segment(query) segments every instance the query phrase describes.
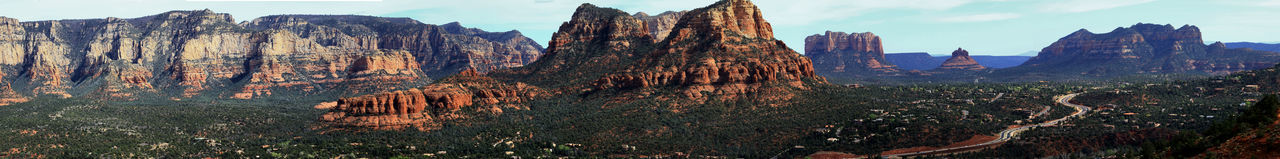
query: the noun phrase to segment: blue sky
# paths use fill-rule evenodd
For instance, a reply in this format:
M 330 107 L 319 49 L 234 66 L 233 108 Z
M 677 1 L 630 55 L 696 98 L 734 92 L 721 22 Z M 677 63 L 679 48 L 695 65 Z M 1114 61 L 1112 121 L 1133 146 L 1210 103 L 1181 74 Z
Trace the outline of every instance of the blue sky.
M 774 27 L 776 37 L 788 43 L 798 51 L 802 51 L 804 37 L 829 30 L 849 32 L 872 32 L 882 37 L 887 52 L 929 52 L 935 54 L 945 54 L 961 46 L 975 55 L 1013 55 L 1037 51 L 1063 36 L 1082 28 L 1099 33 L 1141 22 L 1180 26 L 1186 24 L 1199 25 L 1207 42 L 1224 41 L 1280 42 L 1280 19 L 1280 0 L 754 0 Z M 457 21 L 466 26 L 492 31 L 518 30 L 544 45 L 561 23 L 569 19 L 576 7 L 582 3 L 592 3 L 599 6 L 618 8 L 631 13 L 642 11 L 653 14 L 671 10 L 687 10 L 711 4 L 712 0 L 388 0 L 2 0 L 0 4 L 0 15 L 24 21 L 113 17 L 133 18 L 174 10 L 212 9 L 217 12 L 230 13 L 240 22 L 261 16 L 279 14 L 351 14 L 402 17 L 408 17 L 432 24 L 441 24 Z

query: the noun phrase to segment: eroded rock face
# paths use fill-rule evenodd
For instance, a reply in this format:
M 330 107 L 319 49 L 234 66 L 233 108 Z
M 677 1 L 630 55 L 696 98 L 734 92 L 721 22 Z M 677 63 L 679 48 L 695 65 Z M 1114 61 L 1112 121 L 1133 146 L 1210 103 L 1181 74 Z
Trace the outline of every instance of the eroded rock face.
M 1066 73 L 1096 76 L 1109 76 L 1139 73 L 1197 73 L 1222 74 L 1239 71 L 1265 68 L 1275 64 L 1280 58 L 1274 53 L 1242 49 L 1227 49 L 1221 45 L 1213 46 L 1205 45 L 1198 27 L 1186 25 L 1176 29 L 1171 25 L 1137 24 L 1127 28 L 1120 27 L 1106 34 L 1095 34 L 1083 29 L 1069 35 L 1043 49 L 1038 56 L 1032 58 L 1019 67 L 1034 67 L 1043 70 L 1057 70 Z
M 826 74 L 850 72 L 858 73 L 869 72 L 895 72 L 899 71 L 896 66 L 887 63 L 885 57 L 880 37 L 870 33 L 849 33 L 828 31 L 822 35 L 812 35 L 806 38 L 805 48 L 807 56 L 814 60 L 814 68 L 821 74 Z
M 665 39 L 670 33 L 672 29 L 680 19 L 687 11 L 681 11 L 677 12 L 673 11 L 668 11 L 659 14 L 651 16 L 643 12 L 638 12 L 632 16 L 635 17 L 645 22 L 646 25 L 650 31 L 650 35 L 655 38 L 653 38 L 655 42 L 661 41 Z
M 937 69 L 948 70 L 982 70 L 986 68 L 978 63 L 971 57 L 969 55 L 968 51 L 960 48 L 953 52 L 951 57 L 942 63 Z
M 474 68 L 482 72 L 498 69 L 522 66 L 536 60 L 542 55 L 543 47 L 517 31 L 499 32 L 486 32 L 478 29 L 462 27 L 458 22 L 441 25 L 424 24 L 412 19 L 402 18 L 389 18 L 365 16 L 294 15 L 279 15 L 259 18 L 243 24 L 246 28 L 259 29 L 281 29 L 299 33 L 301 38 L 310 39 L 326 46 L 337 46 L 342 48 L 406 50 L 412 53 L 417 59 L 424 72 L 435 77 L 441 77 L 459 72 L 469 68 Z
M 657 44 L 652 54 L 645 56 L 627 69 L 598 80 L 593 84 L 598 90 L 607 89 L 627 89 L 676 86 L 683 93 L 683 97 L 697 101 L 706 100 L 705 93 L 716 95 L 724 95 L 731 100 L 733 96 L 755 92 L 785 92 L 780 90 L 790 88 L 802 88 L 805 81 L 824 81 L 813 73 L 813 64 L 808 59 L 789 49 L 780 41 L 773 38 L 770 24 L 764 20 L 758 8 L 747 0 L 724 0 L 709 6 L 687 12 L 667 39 Z M 787 93 L 780 93 L 770 98 L 789 99 Z M 783 84 L 789 87 L 773 87 L 768 84 Z
M 640 48 L 650 48 L 653 44 L 654 39 L 647 28 L 645 22 L 617 9 L 607 8 L 602 8 L 589 4 L 582 4 L 576 10 L 571 20 L 562 24 L 557 32 L 553 34 L 545 56 L 525 67 L 517 68 L 503 72 L 496 72 L 491 74 L 498 77 L 514 78 L 521 81 L 539 85 L 578 85 L 599 78 L 605 73 L 623 69 L 640 56 L 650 53 L 650 49 L 636 49 Z
M 481 106 L 492 106 L 494 113 L 500 113 L 502 108 L 525 109 L 514 104 L 519 103 L 546 94 L 539 88 L 521 83 L 510 84 L 497 81 L 482 75 L 473 70 L 465 70 L 438 83 L 419 88 L 413 88 L 406 90 L 379 93 L 339 99 L 336 105 L 329 113 L 325 114 L 323 120 L 337 125 L 379 129 L 400 129 L 413 128 L 421 130 L 429 130 L 437 128 L 438 121 L 446 119 L 459 117 L 454 112 L 466 107 Z M 501 107 L 492 105 L 507 103 L 510 105 Z
M 13 91 L 8 81 L 0 81 L 0 106 L 4 106 L 14 103 L 27 102 L 29 99 L 21 95 L 20 95 Z M 0 77 L 4 77 L 5 73 L 0 71 Z
M 270 16 L 237 25 L 230 15 L 206 10 L 175 11 L 144 17 L 128 19 L 117 18 L 23 22 L 13 19 L 0 17 L 0 68 L 10 73 L 3 80 L 19 82 L 10 84 L 15 94 L 30 96 L 50 94 L 64 96 L 83 96 L 107 99 L 133 100 L 143 95 L 149 96 L 183 98 L 198 96 L 242 98 L 259 98 L 286 91 L 291 95 L 310 95 L 329 92 L 350 93 L 418 86 L 428 82 L 430 75 L 447 75 L 472 67 L 482 71 L 520 66 L 537 59 L 541 55 L 542 47 L 515 31 L 494 33 L 463 27 L 456 23 L 437 26 L 420 23 L 411 19 L 355 16 L 301 15 Z

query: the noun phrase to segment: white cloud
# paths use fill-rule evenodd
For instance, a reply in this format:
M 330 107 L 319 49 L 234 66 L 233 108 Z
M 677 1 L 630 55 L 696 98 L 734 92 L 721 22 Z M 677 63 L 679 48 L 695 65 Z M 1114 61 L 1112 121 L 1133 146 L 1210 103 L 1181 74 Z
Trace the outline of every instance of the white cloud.
M 935 20 L 942 22 L 978 22 L 993 21 L 1011 19 L 1018 18 L 1022 16 L 1021 14 L 1011 13 L 990 13 L 986 14 L 967 15 L 947 17 L 939 18 Z
M 1156 1 L 1154 0 L 1063 0 L 1061 1 L 1056 1 L 1044 4 L 1039 7 L 1044 11 L 1053 12 L 1062 12 L 1071 13 L 1084 12 L 1114 8 L 1142 4 Z

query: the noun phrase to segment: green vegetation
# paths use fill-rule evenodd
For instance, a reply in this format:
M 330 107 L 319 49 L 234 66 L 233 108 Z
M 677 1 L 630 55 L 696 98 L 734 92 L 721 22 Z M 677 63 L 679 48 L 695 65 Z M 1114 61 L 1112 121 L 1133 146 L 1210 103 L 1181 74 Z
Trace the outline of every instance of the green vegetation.
M 830 85 L 813 86 L 788 101 L 762 101 L 746 100 L 712 101 L 702 104 L 679 106 L 670 100 L 646 99 L 621 103 L 597 96 L 563 96 L 527 102 L 528 110 L 507 110 L 501 115 L 479 113 L 480 106 L 457 111 L 471 118 L 447 121 L 441 129 L 430 131 L 329 131 L 317 118 L 327 110 L 314 109 L 311 105 L 328 100 L 322 97 L 305 97 L 250 100 L 227 100 L 201 98 L 178 101 L 155 99 L 116 102 L 79 99 L 37 98 L 30 102 L 0 107 L 0 136 L 13 136 L 5 142 L 0 142 L 0 149 L 15 151 L 3 155 L 21 157 L 40 156 L 57 158 L 68 157 L 108 158 L 151 157 L 228 157 L 330 158 L 336 156 L 361 157 L 456 157 L 503 158 L 507 156 L 653 156 L 657 155 L 730 156 L 762 158 L 778 155 L 800 157 L 823 149 L 865 154 L 913 146 L 940 146 L 964 140 L 974 135 L 990 135 L 1052 104 L 1051 98 L 1077 86 L 1038 84 L 1015 85 L 951 85 L 947 84 L 853 88 Z M 990 100 L 999 93 L 1006 93 L 999 100 Z
M 1233 75 L 1209 79 L 1150 83 L 1111 82 L 1075 83 L 1048 82 L 985 84 L 925 84 L 848 87 L 832 85 L 806 85 L 807 89 L 789 91 L 795 96 L 786 101 L 763 101 L 750 98 L 777 94 L 746 94 L 744 98 L 709 97 L 714 100 L 692 105 L 690 101 L 648 98 L 621 102 L 609 98 L 624 91 L 550 97 L 519 104 L 529 109 L 508 109 L 499 114 L 482 113 L 487 106 L 468 107 L 456 112 L 467 118 L 445 121 L 439 129 L 428 131 L 364 131 L 334 130 L 317 120 L 326 111 L 312 108 L 315 104 L 331 100 L 333 95 L 321 95 L 250 100 L 196 98 L 179 101 L 145 98 L 138 101 L 108 101 L 39 97 L 29 102 L 0 107 L 0 136 L 7 136 L 0 144 L 0 157 L 103 158 L 172 157 L 188 158 L 217 157 L 331 158 L 337 156 L 387 158 L 507 158 L 511 156 L 534 157 L 622 157 L 663 156 L 771 158 L 799 158 L 820 151 L 837 151 L 855 154 L 874 154 L 889 150 L 921 146 L 944 146 L 978 135 L 992 135 L 1010 125 L 1039 123 L 1075 112 L 1052 102 L 1055 95 L 1085 92 L 1071 102 L 1093 107 L 1096 111 L 1058 126 L 1035 128 L 1000 147 L 981 152 L 950 155 L 956 157 L 1139 157 L 1144 156 L 1191 157 L 1233 136 L 1275 120 L 1276 97 L 1261 93 L 1276 91 L 1274 87 L 1250 85 L 1267 77 Z M 676 94 L 669 88 L 638 88 L 651 90 L 656 94 Z
M 1169 140 L 1144 143 L 1142 146 L 1141 156 L 1151 158 L 1162 157 L 1187 158 L 1196 156 L 1205 153 L 1208 149 L 1221 144 L 1232 138 L 1255 129 L 1262 128 L 1275 122 L 1277 117 L 1277 109 L 1280 103 L 1277 99 L 1277 95 L 1266 95 L 1262 99 L 1248 108 L 1238 116 L 1231 119 L 1217 122 L 1206 130 L 1202 132 L 1198 133 L 1188 131 L 1180 133 Z

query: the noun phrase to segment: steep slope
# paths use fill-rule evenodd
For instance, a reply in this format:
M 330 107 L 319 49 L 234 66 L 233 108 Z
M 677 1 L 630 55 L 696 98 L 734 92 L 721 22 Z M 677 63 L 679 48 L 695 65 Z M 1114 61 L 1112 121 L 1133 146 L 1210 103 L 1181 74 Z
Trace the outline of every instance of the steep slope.
M 1221 145 L 1212 148 L 1206 153 L 1197 157 L 1206 158 L 1280 158 L 1280 125 L 1275 124 L 1259 128 L 1243 133 L 1231 138 Z
M 815 75 L 810 60 L 790 49 L 781 41 L 774 38 L 771 25 L 762 18 L 762 14 L 755 5 L 745 0 L 724 0 L 706 7 L 692 10 L 685 14 L 667 38 L 654 46 L 655 50 L 624 70 L 598 80 L 594 84 L 598 90 L 617 89 L 674 88 L 686 98 L 696 101 L 705 101 L 709 96 L 725 96 L 716 100 L 734 99 L 737 95 L 750 94 L 764 94 L 762 100 L 787 99 L 791 97 L 785 90 L 791 88 L 804 88 L 805 81 L 824 81 L 821 77 Z M 644 95 L 649 91 L 641 91 Z M 781 84 L 786 86 L 775 86 Z
M 550 41 L 546 54 L 538 60 L 523 67 L 495 72 L 490 74 L 497 78 L 522 81 L 546 87 L 587 87 L 583 84 L 602 77 L 609 72 L 623 69 L 639 57 L 650 52 L 653 44 L 653 38 L 648 30 L 645 22 L 617 9 L 602 8 L 589 4 L 583 4 L 577 8 L 571 20 L 562 24 L 559 30 L 555 33 Z
M 1021 66 L 1005 70 L 1005 73 L 1043 73 L 1069 75 L 1082 75 L 1094 77 L 1110 77 L 1139 74 L 1183 73 L 1198 74 L 1224 74 L 1232 72 L 1265 68 L 1275 64 L 1280 58 L 1276 53 L 1241 49 L 1227 49 L 1222 45 L 1205 45 L 1198 27 L 1188 25 L 1175 29 L 1170 25 L 1137 24 L 1127 28 L 1120 27 L 1106 34 L 1096 34 L 1082 29 L 1063 38 L 1042 50 L 1037 56 L 1030 59 Z
M 255 98 L 284 94 L 295 96 L 326 94 L 344 94 L 421 85 L 429 81 L 428 74 L 450 74 L 471 67 L 490 69 L 519 66 L 535 59 L 541 52 L 541 48 L 517 32 L 491 33 L 461 27 L 454 24 L 439 26 L 422 24 L 410 19 L 357 16 L 270 16 L 241 25 L 236 24 L 230 15 L 206 10 L 192 11 L 173 11 L 151 16 L 128 19 L 113 18 L 99 19 L 21 22 L 14 19 L 0 18 L 0 68 L 5 70 L 4 83 L 18 96 L 56 95 L 131 100 L 142 97 L 163 99 L 196 97 L 231 98 Z
M 806 38 L 805 43 L 806 56 L 813 59 L 815 68 L 818 73 L 827 76 L 843 76 L 849 74 L 889 72 L 897 72 L 899 68 L 886 62 L 884 51 L 879 37 L 871 33 L 849 33 L 828 31 L 821 35 L 812 35 Z
M 977 61 L 970 57 L 968 51 L 961 48 L 956 49 L 958 50 L 953 51 L 952 56 L 942 63 L 937 69 L 946 70 L 980 70 L 987 69 L 983 66 L 979 65 Z
M 638 12 L 632 16 L 643 21 L 650 30 L 650 35 L 654 37 L 654 41 L 656 42 L 664 40 L 670 33 L 676 24 L 680 19 L 687 11 L 681 11 L 677 12 L 673 11 L 669 11 L 658 14 L 651 16 L 643 12 Z

